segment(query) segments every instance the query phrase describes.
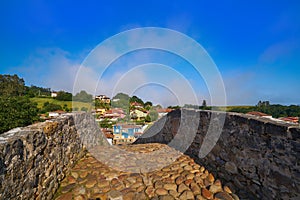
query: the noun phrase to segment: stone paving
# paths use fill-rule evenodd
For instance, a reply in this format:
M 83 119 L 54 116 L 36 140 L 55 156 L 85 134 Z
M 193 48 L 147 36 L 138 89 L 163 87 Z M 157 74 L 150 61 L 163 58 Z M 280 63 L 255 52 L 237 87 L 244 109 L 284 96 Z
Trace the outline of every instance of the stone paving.
M 166 200 L 179 199 L 196 199 L 201 200 L 210 199 L 239 200 L 238 196 L 233 193 L 229 187 L 225 186 L 203 167 L 194 162 L 191 158 L 165 145 L 153 143 L 151 144 L 143 144 L 120 146 L 114 148 L 104 147 L 92 149 L 85 157 L 80 160 L 61 183 L 56 195 L 56 200 L 72 199 L 77 200 L 92 199 L 103 200 L 107 199 L 116 200 L 128 200 L 135 199 L 139 200 L 148 199 Z

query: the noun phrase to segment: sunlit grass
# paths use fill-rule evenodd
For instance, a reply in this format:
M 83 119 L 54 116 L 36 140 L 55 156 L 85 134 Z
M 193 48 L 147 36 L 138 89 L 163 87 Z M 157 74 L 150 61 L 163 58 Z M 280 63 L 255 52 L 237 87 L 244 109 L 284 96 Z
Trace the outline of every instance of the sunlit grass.
M 51 98 L 41 98 L 35 97 L 30 99 L 38 104 L 37 105 L 38 108 L 42 108 L 45 102 L 54 103 L 60 105 L 62 107 L 64 107 L 64 105 L 67 105 L 68 108 L 78 108 L 78 110 L 81 110 L 82 107 L 85 107 L 89 109 L 91 106 L 91 104 L 89 103 L 79 102 L 73 101 L 61 101 Z

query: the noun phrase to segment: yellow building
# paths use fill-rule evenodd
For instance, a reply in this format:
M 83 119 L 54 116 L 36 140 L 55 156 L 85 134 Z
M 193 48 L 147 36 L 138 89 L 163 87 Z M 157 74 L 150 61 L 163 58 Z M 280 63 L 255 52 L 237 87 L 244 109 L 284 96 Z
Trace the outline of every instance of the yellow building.
M 99 108 L 97 109 L 96 110 L 96 114 L 103 115 L 105 114 L 106 110 L 103 108 Z
M 141 120 L 145 119 L 148 114 L 148 112 L 146 111 L 144 111 L 136 109 L 131 111 L 130 112 L 131 119 L 136 120 Z
M 133 143 L 135 141 L 135 137 L 131 136 L 129 136 L 125 137 L 124 135 L 120 134 L 113 134 L 114 136 L 112 143 L 113 145 L 117 145 L 126 144 Z

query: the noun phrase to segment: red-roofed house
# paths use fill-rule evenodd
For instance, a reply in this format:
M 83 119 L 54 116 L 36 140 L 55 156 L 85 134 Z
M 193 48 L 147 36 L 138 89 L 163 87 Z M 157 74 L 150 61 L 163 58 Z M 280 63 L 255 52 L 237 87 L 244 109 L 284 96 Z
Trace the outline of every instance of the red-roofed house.
M 148 114 L 149 113 L 145 110 L 142 110 L 137 109 L 130 111 L 130 115 L 132 120 L 141 120 L 145 119 Z
M 143 108 L 142 104 L 141 104 L 137 102 L 133 102 L 129 104 L 131 105 L 129 106 L 132 106 L 136 108 Z
M 299 123 L 299 117 L 282 117 L 278 119 L 280 120 L 292 123 Z
M 261 112 L 256 111 L 252 111 L 245 114 L 251 115 L 254 115 L 255 116 L 267 118 L 272 119 L 272 116 Z
M 108 104 L 111 102 L 110 98 L 105 95 L 99 95 L 95 97 L 96 100 L 97 98 L 100 102 Z
M 166 115 L 174 109 L 166 108 L 160 108 L 155 110 L 159 113 L 158 114 L 159 118 L 160 118 Z

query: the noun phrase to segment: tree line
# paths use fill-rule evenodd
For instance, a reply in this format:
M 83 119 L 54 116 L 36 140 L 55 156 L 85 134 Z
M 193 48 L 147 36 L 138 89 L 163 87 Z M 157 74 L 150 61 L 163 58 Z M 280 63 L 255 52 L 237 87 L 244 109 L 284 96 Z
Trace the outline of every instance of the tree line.
M 234 107 L 228 110 L 228 111 L 233 112 L 245 113 L 253 111 L 256 111 L 268 114 L 275 118 L 284 117 L 300 117 L 300 106 L 298 105 L 290 105 L 270 104 L 269 101 L 259 101 L 257 105 L 253 106 L 238 107 Z
M 35 122 L 39 120 L 37 104 L 31 101 L 30 100 L 28 95 L 26 95 L 26 89 L 24 80 L 16 75 L 0 75 L 0 129 L 0 133 L 2 133 L 16 127 L 22 126 L 26 126 Z
M 49 97 L 51 94 L 51 89 L 34 86 L 25 86 L 25 81 L 16 75 L 0 75 L 0 134 L 13 128 L 21 126 L 26 126 L 40 120 L 39 113 L 43 113 L 51 111 L 63 109 L 70 112 L 72 108 L 69 109 L 65 104 L 63 107 L 54 103 L 45 102 L 42 109 L 38 109 L 37 104 L 31 101 L 30 98 L 35 97 Z M 141 108 L 149 111 L 149 115 L 146 120 L 149 121 L 157 118 L 156 108 L 162 106 L 153 106 L 151 102 L 143 102 L 143 100 L 136 96 L 131 97 L 126 94 L 120 93 L 113 98 L 111 105 L 109 105 L 94 101 L 93 96 L 89 94 L 85 91 L 81 91 L 74 96 L 70 93 L 63 91 L 58 91 L 56 99 L 62 101 L 75 101 L 95 103 L 95 107 L 103 107 L 108 109 L 111 107 L 123 108 L 128 116 L 130 109 L 129 103 L 136 102 L 143 106 Z M 257 105 L 253 106 L 235 106 L 231 107 L 226 111 L 245 113 L 252 111 L 259 111 L 271 115 L 276 118 L 281 117 L 293 116 L 300 117 L 300 105 L 289 105 L 289 106 L 277 104 L 270 104 L 269 101 L 259 101 Z M 212 107 L 206 105 L 206 101 L 204 99 L 201 106 L 187 104 L 183 107 L 189 108 L 206 109 L 211 109 Z M 178 106 L 173 106 L 169 108 L 181 108 Z
M 16 127 L 26 126 L 36 122 L 40 121 L 39 114 L 57 110 L 71 111 L 73 108 L 68 108 L 66 104 L 62 107 L 63 106 L 53 103 L 45 102 L 41 109 L 38 108 L 36 103 L 30 100 L 30 98 L 37 97 L 51 97 L 51 88 L 45 88 L 32 85 L 27 87 L 24 80 L 16 75 L 4 75 L 0 74 L 0 134 L 9 130 Z M 73 96 L 71 93 L 63 91 L 58 91 L 56 99 L 60 101 L 70 101 L 91 102 L 93 101 L 93 97 L 85 91 L 82 91 Z

